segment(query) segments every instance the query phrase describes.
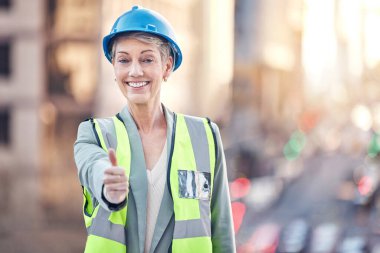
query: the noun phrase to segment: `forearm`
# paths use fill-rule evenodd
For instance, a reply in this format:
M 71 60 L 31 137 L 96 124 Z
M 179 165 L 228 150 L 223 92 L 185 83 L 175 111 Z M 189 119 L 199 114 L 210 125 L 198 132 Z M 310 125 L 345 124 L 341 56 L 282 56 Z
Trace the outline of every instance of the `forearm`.
M 79 127 L 78 132 L 78 136 L 76 141 L 74 145 L 74 156 L 78 171 L 78 174 L 80 182 L 101 205 L 101 206 L 107 210 L 109 210 L 108 204 L 103 200 L 102 195 L 103 180 L 104 174 L 105 169 L 109 168 L 111 165 L 108 158 L 108 154 L 100 147 L 97 144 L 96 139 L 89 122 L 83 122 Z

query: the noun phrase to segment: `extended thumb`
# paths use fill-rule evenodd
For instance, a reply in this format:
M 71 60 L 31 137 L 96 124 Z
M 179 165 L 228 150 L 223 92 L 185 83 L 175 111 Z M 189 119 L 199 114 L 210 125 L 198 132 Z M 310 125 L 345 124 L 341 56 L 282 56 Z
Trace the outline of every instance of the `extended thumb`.
M 117 166 L 117 160 L 116 156 L 115 151 L 114 149 L 109 149 L 108 156 L 109 154 L 109 159 L 112 165 L 113 166 Z

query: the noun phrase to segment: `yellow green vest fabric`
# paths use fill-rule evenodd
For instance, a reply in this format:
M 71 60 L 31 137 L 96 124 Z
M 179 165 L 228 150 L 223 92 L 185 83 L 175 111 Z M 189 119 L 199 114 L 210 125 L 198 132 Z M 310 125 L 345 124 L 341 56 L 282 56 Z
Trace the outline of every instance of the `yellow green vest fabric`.
M 172 245 L 172 253 L 212 252 L 211 229 L 211 197 L 215 165 L 216 153 L 215 137 L 209 120 L 176 114 L 174 114 L 173 134 L 168 167 L 168 184 L 173 200 L 175 221 Z M 126 228 L 127 206 L 117 212 L 110 212 L 102 208 L 91 195 L 88 190 L 84 188 L 84 205 L 83 212 L 88 235 L 85 251 L 89 253 L 112 252 L 127 252 L 127 234 Z M 124 167 L 129 178 L 131 153 L 128 134 L 120 117 L 116 116 L 112 118 L 115 129 L 116 137 L 116 155 L 120 166 Z M 103 133 L 107 134 L 106 129 L 102 129 L 101 119 L 94 119 L 93 125 L 99 145 L 107 152 L 109 144 L 104 139 Z
M 83 213 L 88 235 L 85 249 L 85 253 L 97 253 L 104 252 L 123 253 L 127 252 L 126 237 L 126 229 L 125 229 L 127 213 L 127 205 L 119 211 L 110 212 L 101 207 L 86 188 L 84 188 L 84 204 Z M 116 155 L 119 165 L 125 169 L 126 176 L 129 177 L 130 172 L 131 154 L 128 134 L 122 121 L 118 117 L 114 116 L 111 120 L 112 120 L 116 135 L 117 142 L 117 146 L 113 147 L 116 151 Z M 97 138 L 99 145 L 107 152 L 110 147 L 108 142 L 106 142 L 103 133 L 108 134 L 102 127 L 101 120 L 91 119 Z
M 211 208 L 210 210 L 213 176 L 214 178 L 215 160 L 215 143 L 211 125 L 207 119 L 194 118 L 182 115 L 176 116 L 176 124 L 174 148 L 170 166 L 170 186 L 174 205 L 175 223 L 172 246 L 172 252 L 190 253 L 193 252 L 212 252 L 211 231 Z

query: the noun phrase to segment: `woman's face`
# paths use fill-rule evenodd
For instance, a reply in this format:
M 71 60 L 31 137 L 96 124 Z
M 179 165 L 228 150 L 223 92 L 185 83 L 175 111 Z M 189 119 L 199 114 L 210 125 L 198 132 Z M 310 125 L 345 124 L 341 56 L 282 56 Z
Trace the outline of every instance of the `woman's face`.
M 133 38 L 121 37 L 116 40 L 114 59 L 113 57 L 113 64 L 116 80 L 123 94 L 131 104 L 138 105 L 160 105 L 160 89 L 162 80 L 168 77 L 171 71 L 172 64 L 172 58 L 170 57 L 164 63 L 157 45 L 142 42 Z

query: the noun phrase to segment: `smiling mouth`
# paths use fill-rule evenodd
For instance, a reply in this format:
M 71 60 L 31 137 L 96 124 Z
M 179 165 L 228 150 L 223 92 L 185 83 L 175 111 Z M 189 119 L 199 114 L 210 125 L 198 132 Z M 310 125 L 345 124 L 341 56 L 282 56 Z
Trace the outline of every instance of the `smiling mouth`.
M 143 87 L 149 84 L 149 82 L 147 81 L 143 81 L 145 82 L 126 82 L 126 84 L 130 87 L 134 88 L 138 88 Z

